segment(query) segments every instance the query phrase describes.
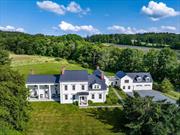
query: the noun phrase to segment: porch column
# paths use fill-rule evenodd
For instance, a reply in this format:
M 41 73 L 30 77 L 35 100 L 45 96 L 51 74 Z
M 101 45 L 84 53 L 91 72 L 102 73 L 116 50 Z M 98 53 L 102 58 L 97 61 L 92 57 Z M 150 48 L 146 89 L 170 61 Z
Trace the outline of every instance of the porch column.
M 81 106 L 81 96 L 77 96 L 79 97 L 79 101 L 78 102 L 79 106 Z
M 38 90 L 37 88 L 38 94 L 38 99 L 40 99 L 40 91 L 39 93 L 40 89 L 39 91 L 40 86 L 38 84 L 37 86 Z
M 49 84 L 49 99 L 51 99 L 51 88 Z

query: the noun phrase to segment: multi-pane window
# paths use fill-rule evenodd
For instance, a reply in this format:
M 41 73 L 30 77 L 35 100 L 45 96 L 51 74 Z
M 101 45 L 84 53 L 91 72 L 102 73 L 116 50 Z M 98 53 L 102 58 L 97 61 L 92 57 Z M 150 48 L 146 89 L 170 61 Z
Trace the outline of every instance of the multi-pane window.
M 102 99 L 102 94 L 99 94 L 99 99 Z
M 125 86 L 123 86 L 123 89 L 125 89 Z
M 94 94 L 90 95 L 93 97 L 90 98 L 94 99 L 95 97 L 95 95 Z
M 72 85 L 72 90 L 75 90 L 75 85 Z
M 83 85 L 81 85 L 83 91 L 84 89 L 85 91 L 85 86 Z
M 67 85 L 63 86 L 66 88 L 63 89 L 67 90 L 68 88 L 68 86 Z
M 128 86 L 128 89 L 130 89 L 130 86 Z
M 65 100 L 68 100 L 68 95 L 65 95 Z
M 129 83 L 129 80 L 126 80 L 123 82 L 128 83 Z

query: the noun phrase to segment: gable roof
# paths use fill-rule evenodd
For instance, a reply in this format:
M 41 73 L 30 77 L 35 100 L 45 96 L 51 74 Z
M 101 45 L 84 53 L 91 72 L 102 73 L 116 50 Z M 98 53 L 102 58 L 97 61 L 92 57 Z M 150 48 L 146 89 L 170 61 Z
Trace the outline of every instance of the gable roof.
M 59 75 L 56 74 L 54 75 L 29 75 L 27 79 L 26 83 L 30 84 L 31 82 L 31 84 L 36 83 L 58 83 L 59 81 L 60 75 L 58 74 Z
M 94 75 L 100 78 L 101 77 L 102 71 L 100 69 L 96 69 L 93 73 Z
M 107 89 L 107 85 L 105 84 L 105 80 L 101 80 L 100 78 L 93 74 L 91 75 L 89 75 L 88 78 L 89 79 L 88 84 L 89 90 L 92 90 L 92 85 L 96 83 L 101 85 L 101 89 L 99 90 L 106 90 Z
M 153 80 L 151 74 L 147 72 L 139 72 L 135 73 L 126 73 L 129 77 L 133 79 L 133 82 L 137 83 L 146 82 L 148 81 L 145 80 L 147 76 L 148 78 L 149 76 L 150 80 L 148 82 L 152 82 Z M 142 81 L 138 82 L 137 79 L 137 77 L 141 77 L 142 79 Z
M 65 69 L 64 74 L 62 74 L 59 81 L 62 82 L 70 82 L 74 81 L 75 82 L 80 81 L 84 81 L 82 82 L 87 81 L 88 81 L 88 74 L 86 70 L 66 70 Z
M 124 77 L 124 76 L 127 74 L 122 71 L 118 71 L 116 74 L 117 77 L 120 78 Z
M 132 79 L 133 79 L 134 84 L 135 83 L 138 83 L 147 82 L 145 79 L 147 78 L 145 77 L 149 77 L 150 79 L 148 82 L 151 82 L 153 81 L 151 74 L 147 72 L 138 72 L 130 73 L 126 73 L 122 71 L 118 71 L 116 74 L 117 77 L 121 79 L 122 78 L 127 75 L 128 76 Z M 138 80 L 137 82 L 137 77 L 141 77 L 143 79 L 139 82 Z

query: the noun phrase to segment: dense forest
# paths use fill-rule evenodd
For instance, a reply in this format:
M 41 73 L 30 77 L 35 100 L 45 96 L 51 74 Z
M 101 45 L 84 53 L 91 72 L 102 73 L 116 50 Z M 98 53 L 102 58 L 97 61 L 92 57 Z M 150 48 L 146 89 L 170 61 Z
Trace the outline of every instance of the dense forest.
M 0 48 L 8 50 L 17 54 L 21 54 L 49 56 L 64 58 L 69 60 L 73 60 L 81 64 L 85 67 L 95 68 L 96 64 L 100 66 L 102 70 L 114 72 L 120 70 L 128 72 L 146 71 L 151 73 L 155 81 L 160 82 L 165 79 L 169 79 L 172 83 L 179 86 L 180 78 L 180 65 L 177 60 L 177 56 L 173 50 L 166 48 L 159 50 L 151 50 L 147 52 L 142 51 L 137 49 L 123 49 L 116 47 L 111 46 L 109 47 L 103 45 L 99 43 L 93 43 L 85 41 L 85 39 L 79 36 L 74 34 L 59 36 L 46 36 L 41 34 L 33 35 L 26 34 L 22 33 L 12 32 L 0 32 Z
M 89 37 L 86 38 L 87 41 L 102 43 L 111 43 L 125 45 L 145 46 L 152 47 L 169 47 L 173 49 L 180 49 L 180 34 L 168 33 L 146 33 L 142 34 L 105 34 L 93 35 Z

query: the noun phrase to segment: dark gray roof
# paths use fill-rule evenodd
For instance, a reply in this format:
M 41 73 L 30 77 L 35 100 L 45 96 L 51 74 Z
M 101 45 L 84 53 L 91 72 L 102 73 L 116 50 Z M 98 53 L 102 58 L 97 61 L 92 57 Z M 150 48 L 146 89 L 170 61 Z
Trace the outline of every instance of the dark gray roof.
M 94 75 L 100 78 L 101 76 L 102 71 L 100 69 L 96 69 L 93 73 Z
M 125 73 L 134 80 L 133 81 L 133 82 L 138 83 L 137 78 L 137 77 L 141 77 L 142 78 L 142 82 L 141 80 L 140 83 L 143 82 L 147 82 L 145 79 L 147 78 L 145 77 L 149 77 L 150 79 L 148 82 L 151 82 L 153 81 L 150 73 L 146 72 L 138 72 L 136 73 Z
M 66 70 L 65 69 L 64 74 L 62 74 L 60 78 L 60 82 L 69 82 L 76 81 L 74 82 L 80 81 L 84 81 L 82 82 L 87 81 L 88 81 L 88 74 L 86 70 Z
M 130 73 L 126 73 L 122 71 L 118 71 L 116 74 L 116 75 L 118 78 L 122 78 L 127 75 L 128 76 L 133 79 L 133 82 L 138 83 L 137 78 L 140 77 L 142 78 L 142 81 L 139 81 L 139 83 L 143 82 L 147 82 L 145 79 L 147 77 L 151 78 L 150 79 L 148 82 L 152 82 L 153 80 L 150 73 L 146 72 L 138 72 Z
M 58 83 L 59 81 L 60 75 L 29 75 L 27 81 L 25 82 L 29 84 L 32 83 Z
M 89 80 L 88 82 L 89 90 L 92 90 L 92 85 L 96 83 L 101 85 L 101 89 L 99 90 L 106 90 L 107 89 L 107 85 L 105 84 L 105 80 L 101 80 L 100 78 L 93 74 L 88 76 Z

